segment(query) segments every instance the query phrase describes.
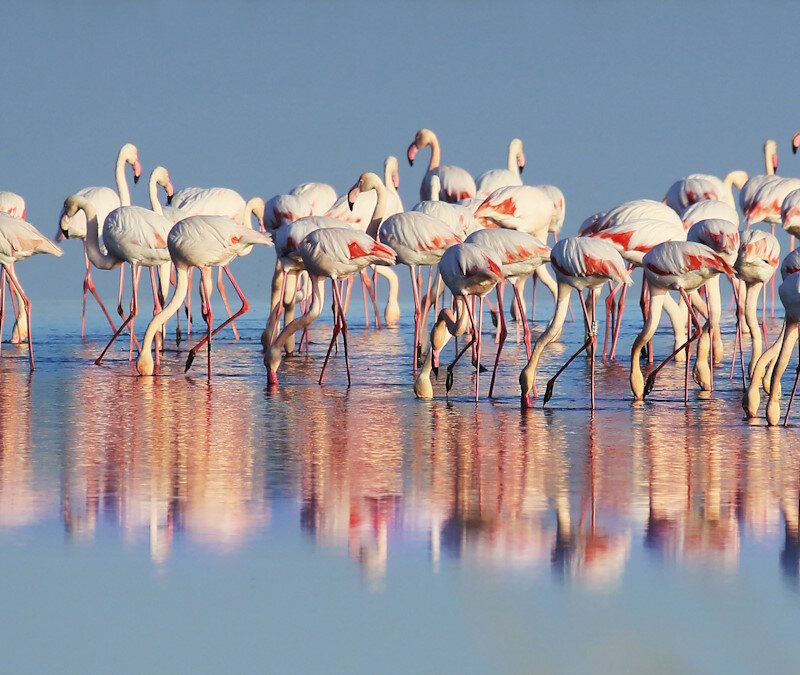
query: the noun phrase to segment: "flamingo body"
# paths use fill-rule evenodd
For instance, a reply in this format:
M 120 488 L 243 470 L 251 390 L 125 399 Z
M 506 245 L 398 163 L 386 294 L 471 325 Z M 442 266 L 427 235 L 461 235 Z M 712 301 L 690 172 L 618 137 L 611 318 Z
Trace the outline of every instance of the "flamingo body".
M 290 190 L 290 194 L 304 197 L 311 203 L 312 209 L 312 214 L 324 214 L 333 206 L 337 199 L 337 194 L 335 189 L 329 184 L 320 182 L 307 182 L 296 186 Z
M 378 240 L 395 251 L 399 263 L 412 266 L 437 264 L 447 248 L 462 241 L 444 222 L 427 214 L 416 212 L 404 212 L 390 217 L 381 225 L 378 234 Z

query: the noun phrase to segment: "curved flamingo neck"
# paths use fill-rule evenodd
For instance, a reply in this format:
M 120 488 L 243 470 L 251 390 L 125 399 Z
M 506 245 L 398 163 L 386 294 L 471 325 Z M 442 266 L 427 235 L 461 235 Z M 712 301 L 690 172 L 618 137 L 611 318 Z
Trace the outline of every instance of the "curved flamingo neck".
M 441 160 L 441 151 L 439 141 L 435 134 L 432 133 L 429 142 L 431 149 L 431 155 L 428 167 L 429 171 L 439 167 Z
M 115 178 L 121 206 L 131 206 L 131 198 L 125 170 L 127 162 L 121 151 L 117 159 L 115 171 Z
M 86 252 L 89 259 L 94 266 L 99 269 L 108 270 L 116 268 L 123 262 L 114 256 L 103 252 L 100 248 L 99 243 L 97 214 L 93 205 L 87 199 L 80 199 L 77 203 L 79 209 L 83 210 L 87 221 L 86 248 Z
M 378 229 L 383 220 L 383 216 L 386 210 L 386 187 L 379 181 L 375 181 L 374 187 L 377 197 L 371 220 L 367 228 L 366 233 L 373 238 L 377 238 Z
M 158 186 L 157 178 L 155 175 L 151 175 L 149 182 L 149 197 L 152 209 L 156 213 L 163 216 L 163 210 L 158 198 L 157 190 Z M 124 168 L 123 170 L 123 178 L 124 176 Z
M 318 318 L 321 313 L 324 300 L 325 276 L 311 276 L 312 294 L 312 302 L 307 312 L 289 323 L 281 332 L 269 349 L 265 361 L 269 371 L 275 373 L 280 365 L 282 352 L 290 337 L 300 330 L 306 328 Z

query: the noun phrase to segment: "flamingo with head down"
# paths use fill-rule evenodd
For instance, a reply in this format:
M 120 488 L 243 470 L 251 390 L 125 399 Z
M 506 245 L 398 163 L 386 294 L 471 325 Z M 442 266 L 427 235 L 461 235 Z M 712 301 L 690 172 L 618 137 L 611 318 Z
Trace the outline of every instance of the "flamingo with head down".
M 433 394 L 429 373 L 438 374 L 439 354 L 451 336 L 458 337 L 470 329 L 471 337 L 448 366 L 446 388 L 448 392 L 452 386 L 454 366 L 467 350 L 476 344 L 476 372 L 475 401 L 479 401 L 479 386 L 482 322 L 482 299 L 499 283 L 503 282 L 502 262 L 494 252 L 476 244 L 464 242 L 455 244 L 445 251 L 439 263 L 441 277 L 454 296 L 456 304 L 456 312 L 448 308 L 442 309 L 431 332 L 430 343 L 423 365 L 415 381 L 414 390 L 417 398 L 431 398 Z M 476 321 L 472 307 L 471 298 L 480 298 L 481 307 Z
M 631 353 L 631 367 L 630 382 L 635 401 L 642 401 L 653 389 L 656 377 L 661 370 L 680 350 L 686 350 L 685 384 L 684 401 L 688 404 L 689 358 L 688 353 L 692 343 L 700 337 L 701 327 L 688 294 L 705 284 L 709 279 L 720 273 L 732 275 L 734 271 L 727 262 L 708 247 L 701 243 L 684 241 L 669 241 L 656 246 L 643 257 L 644 272 L 650 288 L 649 314 L 642 330 L 634 341 Z M 668 290 L 678 290 L 689 310 L 691 320 L 697 330 L 678 348 L 650 373 L 645 384 L 639 361 L 643 346 L 652 339 L 657 327 Z
M 421 129 L 417 133 L 407 152 L 408 163 L 413 166 L 414 161 L 419 151 L 426 147 L 431 147 L 431 155 L 426 173 L 422 181 L 420 189 L 420 200 L 429 200 L 431 196 L 431 180 L 434 175 L 438 175 L 441 183 L 441 196 L 444 201 L 455 202 L 477 195 L 475 182 L 471 175 L 463 168 L 451 165 L 441 165 L 441 150 L 438 138 L 434 132 L 428 129 Z
M 529 361 L 520 373 L 521 401 L 523 408 L 531 407 L 531 393 L 535 399 L 537 395 L 535 383 L 538 364 L 544 349 L 562 331 L 572 290 L 589 289 L 591 314 L 587 313 L 585 302 L 580 303 L 584 313 L 587 336 L 585 342 L 566 362 L 547 383 L 544 404 L 551 398 L 556 379 L 577 356 L 587 349 L 591 357 L 590 391 L 591 409 L 595 408 L 594 373 L 594 363 L 596 340 L 596 290 L 609 281 L 629 285 L 633 283 L 625 262 L 615 247 L 603 240 L 583 237 L 564 238 L 555 245 L 551 252 L 551 265 L 555 271 L 558 284 L 558 295 L 554 314 L 545 330 L 535 343 Z
M 680 215 L 690 206 L 701 201 L 721 201 L 731 207 L 735 206 L 733 187 L 742 188 L 748 179 L 747 173 L 740 170 L 729 172 L 722 181 L 716 176 L 698 173 L 689 175 L 676 181 L 668 190 L 663 202 Z
M 324 282 L 326 278 L 331 278 L 334 303 L 334 321 L 333 332 L 319 380 L 322 385 L 330 354 L 340 332 L 342 334 L 349 387 L 351 383 L 347 337 L 347 326 L 341 294 L 337 281 L 359 272 L 370 264 L 395 265 L 395 252 L 389 247 L 375 240 L 367 234 L 346 228 L 323 228 L 312 231 L 303 240 L 299 248 L 303 263 L 311 279 L 313 296 L 311 304 L 307 312 L 287 325 L 267 351 L 263 361 L 268 371 L 269 385 L 278 385 L 277 370 L 281 362 L 283 346 L 288 337 L 307 327 L 319 317 L 324 299 Z

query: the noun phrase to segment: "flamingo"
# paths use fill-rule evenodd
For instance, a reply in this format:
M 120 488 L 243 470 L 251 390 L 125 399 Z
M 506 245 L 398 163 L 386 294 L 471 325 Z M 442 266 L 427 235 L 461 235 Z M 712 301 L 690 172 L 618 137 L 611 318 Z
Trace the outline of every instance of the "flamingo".
M 460 242 L 460 238 L 442 221 L 426 214 L 412 211 L 393 215 L 382 223 L 378 231 L 378 240 L 393 250 L 396 254 L 397 262 L 408 266 L 410 270 L 414 303 L 414 320 L 413 369 L 416 374 L 420 339 L 421 297 L 416 268 L 421 265 L 431 266 L 437 264 L 448 247 Z M 432 278 L 429 274 L 427 298 L 430 298 Z
M 265 352 L 273 342 L 282 310 L 286 314 L 285 324 L 288 325 L 293 319 L 296 291 L 299 276 L 306 271 L 299 250 L 300 244 L 310 232 L 322 228 L 342 228 L 342 222 L 328 216 L 309 216 L 281 225 L 273 234 L 276 253 L 276 270 L 281 269 L 281 275 L 277 287 L 273 284 L 273 291 L 271 309 L 261 340 Z M 287 337 L 284 346 L 289 354 L 294 351 L 294 335 Z
M 206 336 L 190 350 L 185 367 L 187 372 L 202 344 L 207 344 L 208 359 L 207 375 L 210 380 L 212 374 L 211 343 L 214 335 L 249 309 L 249 303 L 228 268 L 229 263 L 237 257 L 249 254 L 254 245 L 272 246 L 272 240 L 268 235 L 255 230 L 247 224 L 241 224 L 226 216 L 189 216 L 172 227 L 167 237 L 167 250 L 176 270 L 176 286 L 172 297 L 164 308 L 154 316 L 147 327 L 136 365 L 138 374 L 145 376 L 153 375 L 154 363 L 151 351 L 154 339 L 172 315 L 176 313 L 186 297 L 189 286 L 188 272 L 190 267 L 197 267 L 200 271 L 207 332 Z M 242 307 L 212 332 L 213 314 L 211 299 L 212 285 L 211 270 L 214 266 L 224 270 L 242 302 Z
M 688 231 L 696 223 L 702 220 L 713 219 L 723 219 L 735 224 L 738 229 L 739 221 L 739 215 L 735 207 L 728 204 L 722 201 L 712 200 L 702 200 L 693 204 L 687 208 L 681 215 L 684 227 Z
M 40 253 L 46 253 L 60 257 L 64 252 L 45 237 L 32 225 L 24 220 L 4 213 L 0 213 L 0 265 L 3 269 L 0 273 L 0 338 L 1 340 L 5 298 L 5 284 L 6 278 L 21 301 L 20 308 L 20 316 L 24 316 L 26 324 L 30 370 L 35 370 L 31 330 L 31 321 L 32 305 L 24 291 L 15 271 L 15 263 Z
M 271 386 L 278 385 L 277 370 L 280 364 L 283 346 L 287 339 L 301 329 L 307 328 L 320 315 L 324 298 L 324 282 L 326 278 L 331 278 L 334 303 L 334 321 L 333 332 L 319 380 L 321 386 L 332 347 L 341 331 L 343 340 L 349 388 L 351 381 L 347 340 L 347 326 L 338 280 L 359 272 L 370 264 L 395 265 L 395 251 L 366 234 L 352 229 L 341 228 L 320 228 L 309 233 L 303 240 L 299 248 L 303 263 L 310 276 L 313 294 L 311 304 L 307 312 L 287 325 L 267 351 L 263 361 L 268 371 L 268 379 Z
M 586 236 L 606 241 L 616 248 L 628 265 L 628 273 L 632 272 L 634 267 L 641 267 L 644 255 L 657 245 L 666 241 L 686 239 L 686 233 L 680 224 L 644 218 L 635 220 L 623 220 Z M 606 301 L 606 324 L 602 360 L 605 361 L 607 352 L 611 361 L 615 359 L 617 345 L 628 286 L 624 284 L 618 284 L 609 291 Z M 665 299 L 665 307 L 673 326 L 675 346 L 685 341 L 685 318 L 671 296 L 667 295 Z M 607 351 L 610 326 L 613 330 L 611 350 Z M 615 296 L 621 289 L 619 300 L 615 305 Z
M 744 300 L 740 297 L 740 303 L 745 302 L 744 315 L 750 331 L 751 339 L 751 358 L 748 365 L 748 374 L 751 378 L 757 361 L 763 352 L 762 329 L 758 322 L 757 307 L 758 299 L 761 289 L 773 276 L 780 262 L 780 246 L 776 236 L 761 230 L 748 230 L 742 237 L 734 267 L 739 278 L 744 282 L 746 288 Z
M 264 227 L 267 231 L 277 230 L 281 225 L 291 223 L 298 219 L 312 215 L 312 206 L 310 201 L 305 197 L 300 195 L 278 194 L 267 200 L 265 204 Z
M 415 381 L 414 390 L 417 398 L 431 398 L 433 393 L 430 378 L 430 372 L 438 373 L 439 354 L 451 335 L 457 337 L 465 333 L 469 326 L 472 338 L 467 342 L 447 369 L 447 392 L 451 389 L 453 378 L 453 368 L 464 353 L 475 344 L 476 348 L 476 374 L 475 401 L 479 401 L 479 385 L 482 321 L 482 299 L 499 283 L 503 282 L 502 262 L 494 252 L 474 243 L 460 242 L 448 248 L 443 254 L 439 263 L 440 274 L 446 286 L 451 290 L 456 302 L 456 314 L 449 308 L 442 309 L 431 332 L 430 342 L 423 365 Z M 479 297 L 481 302 L 477 324 L 469 297 Z
M 475 210 L 474 215 L 479 221 L 490 227 L 501 227 L 520 230 L 528 233 L 545 242 L 554 219 L 558 220 L 559 216 L 555 212 L 554 193 L 543 186 L 509 186 L 496 190 Z M 550 291 L 555 299 L 557 294 L 557 284 L 544 266 L 539 266 L 534 275 L 534 282 L 540 279 Z M 520 295 L 523 298 L 524 288 L 524 281 L 519 287 Z M 531 319 L 535 321 L 535 295 Z
M 509 144 L 507 169 L 493 169 L 485 172 L 476 178 L 476 196 L 485 200 L 495 189 L 511 185 L 523 185 L 521 175 L 525 165 L 525 156 L 523 150 L 523 142 L 518 138 L 513 138 Z
M 768 394 L 771 389 L 771 377 L 784 337 L 787 323 L 785 318 L 780 332 L 771 346 L 763 352 L 756 361 L 751 374 L 750 381 L 743 395 L 742 406 L 747 418 L 755 418 L 760 402 L 760 390 L 761 386 Z M 780 265 L 780 273 L 783 281 L 796 272 L 800 272 L 800 249 L 796 249 L 786 256 Z
M 521 279 L 529 277 L 539 267 L 550 260 L 550 248 L 545 244 L 528 233 L 500 228 L 478 230 L 469 235 L 465 241 L 479 246 L 490 253 L 501 262 L 503 279 L 496 287 L 500 328 L 498 343 L 488 396 L 492 397 L 500 356 L 507 333 L 504 315 L 504 296 L 506 280 L 511 282 L 518 309 L 518 315 L 522 319 L 527 358 L 531 357 L 531 333 L 522 306 L 522 300 L 517 285 Z
M 5 213 L 13 217 L 21 220 L 25 220 L 27 213 L 25 201 L 21 195 L 10 191 L 0 190 L 0 213 Z
M 721 363 L 723 355 L 723 346 L 720 329 L 721 311 L 721 295 L 718 275 L 714 274 L 705 284 L 707 323 L 703 328 L 698 340 L 697 356 L 693 373 L 694 378 L 704 391 L 713 390 L 713 369 L 707 364 L 710 351 L 713 364 Z M 730 266 L 736 261 L 740 246 L 740 236 L 737 224 L 725 219 L 707 219 L 695 223 L 687 234 L 687 241 L 704 244 L 712 250 Z M 731 279 L 735 298 L 738 299 L 737 284 Z M 741 334 L 739 314 L 737 312 L 737 335 Z
M 290 190 L 289 194 L 304 197 L 311 203 L 312 209 L 312 215 L 321 215 L 326 213 L 333 205 L 337 199 L 337 194 L 335 189 L 329 184 L 320 182 L 307 182 L 296 186 Z
M 800 272 L 794 272 L 784 279 L 779 289 L 779 296 L 785 310 L 785 329 L 777 361 L 772 373 L 769 396 L 766 408 L 766 422 L 771 426 L 777 425 L 780 417 L 781 379 L 791 357 L 791 353 L 798 338 L 798 329 L 800 325 Z M 800 378 L 800 363 L 799 361 L 795 380 L 784 420 L 784 426 L 788 425 L 788 418 Z
M 129 143 L 123 145 L 118 154 L 115 167 L 116 192 L 108 187 L 85 187 L 74 194 L 91 201 L 97 214 L 98 226 L 101 230 L 107 216 L 111 211 L 120 206 L 129 206 L 131 202 L 130 192 L 126 177 L 126 166 L 131 164 L 133 171 L 134 183 L 138 183 L 142 170 L 136 146 Z M 87 250 L 87 226 L 85 214 L 81 211 L 68 218 L 62 208 L 59 218 L 59 229 L 55 239 L 59 240 L 63 237 L 83 240 L 84 254 L 86 269 L 83 285 L 83 296 L 81 326 L 81 338 L 85 337 L 85 326 L 87 293 L 91 293 L 97 302 L 113 331 L 116 331 L 116 327 L 109 313 L 106 309 L 97 291 L 92 278 L 92 267 Z M 120 269 L 120 290 L 122 287 L 124 270 Z
M 729 264 L 711 249 L 700 242 L 669 241 L 656 246 L 643 257 L 644 272 L 650 289 L 649 313 L 643 328 L 635 340 L 631 352 L 631 366 L 630 383 L 635 401 L 642 401 L 652 390 L 658 372 L 681 350 L 686 349 L 685 391 L 683 400 L 688 403 L 689 351 L 692 342 L 699 339 L 701 328 L 688 294 L 704 284 L 715 275 L 721 273 L 732 275 L 733 271 Z M 661 315 L 664 299 L 668 290 L 678 290 L 689 310 L 691 320 L 697 328 L 696 332 L 692 335 L 657 367 L 649 375 L 646 384 L 642 376 L 639 359 L 643 347 L 654 335 Z
M 434 175 L 438 175 L 441 182 L 442 196 L 444 201 L 453 202 L 476 196 L 476 187 L 474 179 L 465 169 L 457 166 L 440 165 L 441 157 L 441 151 L 439 142 L 435 133 L 428 129 L 421 129 L 417 133 L 407 152 L 407 158 L 412 167 L 418 151 L 426 147 L 431 146 L 431 155 L 426 173 L 422 181 L 420 189 L 420 201 L 429 200 L 431 195 L 431 180 Z
M 554 313 L 547 327 L 537 340 L 527 364 L 520 373 L 521 403 L 523 408 L 532 407 L 530 396 L 537 397 L 535 384 L 538 362 L 545 348 L 562 331 L 572 290 L 589 289 L 591 310 L 591 317 L 587 312 L 586 305 L 581 302 L 587 329 L 587 337 L 583 345 L 557 372 L 548 382 L 544 400 L 545 405 L 552 395 L 555 380 L 581 352 L 588 349 L 592 360 L 591 373 L 591 408 L 594 409 L 594 362 L 596 338 L 595 312 L 596 308 L 596 289 L 609 281 L 629 285 L 633 283 L 624 260 L 614 246 L 600 239 L 582 237 L 562 238 L 551 250 L 551 263 L 558 281 L 558 295 Z
M 769 139 L 764 142 L 763 148 L 765 167 L 765 173 L 751 176 L 740 191 L 739 198 L 739 205 L 746 219 L 752 209 L 754 200 L 759 189 L 764 185 L 774 180 L 779 180 L 775 175 L 778 168 L 777 144 L 773 139 Z
M 784 230 L 790 234 L 790 251 L 795 250 L 795 237 L 800 236 L 800 189 L 796 189 L 787 194 L 781 206 L 781 220 Z
M 733 192 L 733 186 L 741 189 L 748 180 L 748 174 L 741 170 L 729 172 L 722 181 L 716 176 L 698 173 L 691 174 L 674 182 L 668 190 L 663 202 L 680 215 L 690 206 L 701 201 L 720 201 L 732 207 L 736 207 Z
M 188 187 L 176 192 L 173 199 L 173 204 L 179 214 L 179 218 L 184 218 L 195 215 L 215 215 L 228 217 L 238 224 L 250 226 L 246 218 L 248 210 L 246 200 L 237 192 L 229 188 L 219 187 L 206 188 L 196 187 Z M 217 273 L 217 287 L 229 318 L 231 311 L 225 289 L 223 278 L 223 270 L 219 269 Z M 238 340 L 239 336 L 235 322 L 230 322 L 235 339 Z M 191 311 L 189 304 L 186 311 Z
M 170 258 L 167 249 L 167 238 L 173 223 L 160 213 L 137 206 L 121 206 L 111 212 L 106 219 L 103 229 L 103 237 L 106 253 L 99 248 L 97 214 L 92 202 L 83 197 L 72 195 L 65 201 L 64 212 L 67 217 L 72 218 L 79 210 L 83 211 L 87 224 L 87 254 L 93 265 L 99 269 L 111 270 L 127 262 L 131 265 L 132 297 L 131 311 L 95 361 L 95 365 L 100 365 L 105 355 L 120 334 L 130 324 L 132 337 L 134 333 L 133 323 L 138 313 L 138 286 L 142 267 L 159 267 L 161 286 L 155 285 L 155 277 L 150 277 L 153 282 L 154 305 L 159 308 L 159 297 L 168 283 Z M 160 167 L 151 176 L 152 185 L 159 181 L 163 184 L 168 195 L 173 192 L 168 173 Z
M 326 215 L 342 221 L 357 230 L 365 232 L 375 238 L 379 224 L 388 217 L 403 211 L 403 206 L 396 189 L 399 184 L 397 157 L 390 156 L 385 161 L 383 182 L 376 174 L 369 172 L 362 174 L 356 184 L 331 207 Z M 376 266 L 376 273 L 386 278 L 390 288 L 389 296 L 384 312 L 384 319 L 387 326 L 396 326 L 400 318 L 400 310 L 398 300 L 399 284 L 396 272 L 385 266 Z M 361 277 L 364 294 L 365 320 L 369 326 L 369 313 L 367 307 L 367 293 L 368 289 L 374 305 L 376 325 L 380 328 L 376 297 L 371 283 L 365 271 L 361 271 Z M 345 310 L 347 310 L 349 299 L 349 288 L 348 297 L 345 301 Z

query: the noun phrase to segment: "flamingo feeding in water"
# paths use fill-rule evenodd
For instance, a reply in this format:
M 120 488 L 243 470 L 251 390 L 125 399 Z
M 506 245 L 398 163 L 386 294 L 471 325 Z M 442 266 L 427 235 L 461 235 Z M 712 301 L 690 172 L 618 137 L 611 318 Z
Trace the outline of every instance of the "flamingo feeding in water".
M 448 365 L 446 387 L 448 393 L 452 386 L 454 366 L 467 350 L 476 345 L 476 374 L 475 401 L 479 401 L 479 381 L 480 369 L 483 298 L 499 283 L 503 283 L 502 262 L 493 252 L 474 243 L 463 242 L 453 245 L 445 251 L 439 263 L 440 274 L 446 286 L 451 290 L 456 302 L 456 314 L 449 308 L 442 309 L 431 332 L 430 343 L 423 365 L 415 381 L 414 390 L 417 398 L 431 398 L 433 394 L 430 378 L 430 371 L 438 375 L 439 354 L 451 336 L 457 337 L 464 334 L 469 327 L 471 338 L 462 348 L 453 361 Z M 481 298 L 477 323 L 471 304 L 473 297 Z
M 439 141 L 435 133 L 428 129 L 421 129 L 417 133 L 407 152 L 408 163 L 413 166 L 414 161 L 419 151 L 424 148 L 430 146 L 431 154 L 427 170 L 421 184 L 420 191 L 420 200 L 429 200 L 431 196 L 431 180 L 434 175 L 438 175 L 440 180 L 443 200 L 449 202 L 455 202 L 476 196 L 476 187 L 475 182 L 471 175 L 463 168 L 451 165 L 441 165 L 441 151 Z
M 195 356 L 203 344 L 207 344 L 208 359 L 207 372 L 209 380 L 212 374 L 211 345 L 213 336 L 249 309 L 249 303 L 228 268 L 229 263 L 237 257 L 248 254 L 254 245 L 272 246 L 272 241 L 269 236 L 224 216 L 190 216 L 177 223 L 169 232 L 166 243 L 169 255 L 176 268 L 176 286 L 172 297 L 164 308 L 155 315 L 147 327 L 136 365 L 139 375 L 153 375 L 154 363 L 151 351 L 154 339 L 172 315 L 176 313 L 186 297 L 189 287 L 189 267 L 197 267 L 200 271 L 204 310 L 208 333 L 189 353 L 185 369 L 187 372 Z M 224 270 L 242 302 L 241 309 L 226 319 L 220 326 L 212 331 L 213 313 L 211 301 L 212 285 L 211 270 L 214 266 Z
M 700 287 L 712 277 L 720 273 L 732 275 L 734 271 L 726 261 L 702 243 L 683 241 L 670 241 L 656 246 L 643 257 L 643 265 L 650 292 L 649 314 L 642 330 L 634 341 L 631 353 L 631 367 L 630 382 L 634 400 L 641 401 L 652 391 L 657 373 L 681 350 L 686 349 L 685 386 L 684 402 L 688 404 L 689 350 L 692 342 L 698 339 L 702 330 L 688 294 Z M 665 297 L 669 289 L 679 291 L 689 311 L 691 321 L 698 330 L 650 373 L 645 384 L 639 362 L 640 354 L 645 344 L 650 341 L 655 333 L 661 314 Z
M 351 384 L 347 336 L 347 325 L 343 307 L 342 296 L 337 281 L 359 272 L 370 264 L 395 265 L 395 251 L 366 234 L 349 228 L 322 228 L 313 231 L 304 238 L 299 248 L 303 263 L 310 276 L 312 288 L 312 302 L 307 312 L 287 325 L 267 351 L 264 359 L 270 385 L 278 385 L 277 370 L 281 361 L 283 346 L 288 337 L 307 327 L 319 317 L 324 299 L 324 282 L 326 278 L 331 278 L 334 303 L 334 319 L 333 332 L 319 380 L 321 386 L 332 349 L 340 332 L 343 340 L 347 373 L 348 388 Z
M 25 293 L 16 273 L 15 263 L 40 253 L 46 253 L 60 257 L 64 252 L 43 235 L 32 225 L 24 220 L 9 215 L 5 213 L 0 213 L 0 265 L 3 269 L 0 273 L 0 342 L 2 338 L 2 329 L 5 305 L 5 286 L 6 278 L 21 301 L 20 316 L 24 314 L 28 343 L 29 363 L 31 372 L 35 369 L 31 330 L 31 320 L 32 304 Z
M 558 284 L 558 294 L 554 314 L 545 330 L 535 343 L 529 361 L 520 373 L 521 401 L 523 409 L 532 407 L 530 396 L 537 397 L 535 383 L 538 364 L 545 347 L 562 331 L 572 290 L 589 289 L 591 316 L 587 311 L 585 302 L 581 301 L 586 325 L 587 337 L 584 343 L 556 373 L 548 382 L 544 400 L 545 405 L 550 399 L 556 379 L 581 352 L 588 349 L 591 357 L 590 392 L 591 406 L 594 410 L 594 361 L 596 341 L 596 290 L 606 282 L 630 284 L 634 283 L 628 272 L 625 262 L 615 247 L 603 240 L 583 237 L 561 239 L 551 250 L 551 265 L 555 271 Z

